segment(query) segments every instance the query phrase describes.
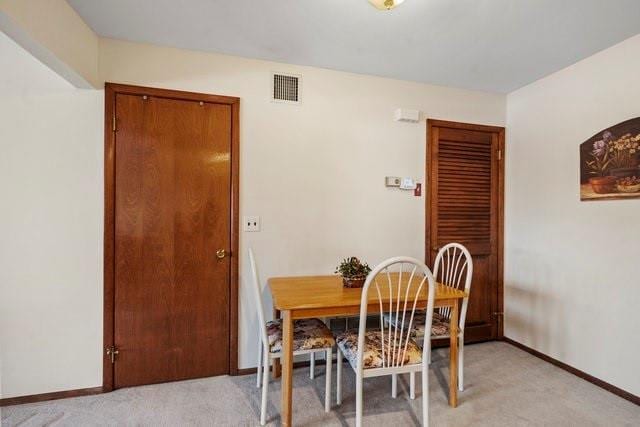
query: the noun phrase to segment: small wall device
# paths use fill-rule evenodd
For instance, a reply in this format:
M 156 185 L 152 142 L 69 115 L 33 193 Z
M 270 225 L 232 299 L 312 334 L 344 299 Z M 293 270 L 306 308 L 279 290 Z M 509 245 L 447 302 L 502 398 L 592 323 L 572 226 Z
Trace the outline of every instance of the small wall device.
M 407 190 L 412 190 L 416 189 L 416 182 L 411 178 L 402 178 L 400 185 L 400 189 Z
M 400 187 L 402 179 L 403 178 L 398 177 L 389 176 L 385 177 L 385 186 L 388 187 Z
M 404 122 L 415 123 L 419 122 L 420 116 L 420 111 L 418 110 L 404 109 L 400 108 L 395 111 L 394 118 L 395 121 Z

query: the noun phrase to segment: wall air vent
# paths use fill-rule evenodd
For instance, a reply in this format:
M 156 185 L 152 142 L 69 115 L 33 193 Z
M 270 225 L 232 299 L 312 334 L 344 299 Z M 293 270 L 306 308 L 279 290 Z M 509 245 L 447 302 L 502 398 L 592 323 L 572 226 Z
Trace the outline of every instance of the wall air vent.
M 300 101 L 301 77 L 297 75 L 278 73 L 272 73 L 272 100 L 276 102 L 280 102 L 298 104 Z

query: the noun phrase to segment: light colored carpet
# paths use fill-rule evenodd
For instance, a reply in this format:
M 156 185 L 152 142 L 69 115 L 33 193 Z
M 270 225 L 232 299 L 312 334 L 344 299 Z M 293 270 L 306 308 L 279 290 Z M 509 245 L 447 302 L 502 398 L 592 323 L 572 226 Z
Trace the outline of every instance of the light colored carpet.
M 447 405 L 448 349 L 435 350 L 430 374 L 431 426 L 640 426 L 640 407 L 616 396 L 505 343 L 493 342 L 466 346 L 466 391 L 459 393 L 459 408 L 453 409 Z M 123 389 L 107 394 L 2 408 L 2 426 L 187 426 L 253 426 L 258 425 L 260 392 L 255 385 L 255 374 L 241 377 L 219 377 Z M 332 413 L 324 413 L 324 366 L 316 366 L 316 380 L 308 380 L 308 369 L 296 369 L 294 377 L 294 424 L 310 426 L 342 426 L 354 424 L 355 395 L 353 371 L 345 364 L 343 372 L 343 405 L 335 407 L 335 364 L 332 396 L 334 404 Z M 408 377 L 399 380 L 399 395 L 397 399 L 390 398 L 390 378 L 365 379 L 365 425 L 395 426 L 416 425 L 420 422 L 420 388 L 418 375 L 417 400 L 408 400 Z M 279 425 L 280 381 L 271 381 L 268 419 L 269 425 Z

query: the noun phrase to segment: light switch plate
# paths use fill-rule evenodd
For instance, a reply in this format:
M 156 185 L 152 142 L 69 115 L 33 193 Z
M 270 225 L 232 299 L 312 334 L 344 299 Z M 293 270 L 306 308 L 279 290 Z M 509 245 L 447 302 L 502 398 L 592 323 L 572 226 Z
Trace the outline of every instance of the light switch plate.
M 248 232 L 259 232 L 260 230 L 260 217 L 258 216 L 244 216 L 243 219 L 244 220 L 243 231 Z

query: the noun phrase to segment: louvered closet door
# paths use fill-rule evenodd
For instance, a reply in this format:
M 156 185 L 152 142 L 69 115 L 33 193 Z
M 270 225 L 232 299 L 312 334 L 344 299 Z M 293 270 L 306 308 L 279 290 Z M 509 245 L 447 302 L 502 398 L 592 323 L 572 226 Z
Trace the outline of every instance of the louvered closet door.
M 502 189 L 501 154 L 504 132 L 501 128 L 429 120 L 428 124 L 427 193 L 426 228 L 427 260 L 432 267 L 439 248 L 451 242 L 457 242 L 466 246 L 473 256 L 474 270 L 465 331 L 466 342 L 494 339 L 501 335 L 502 290 L 501 278 Z

